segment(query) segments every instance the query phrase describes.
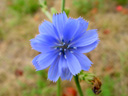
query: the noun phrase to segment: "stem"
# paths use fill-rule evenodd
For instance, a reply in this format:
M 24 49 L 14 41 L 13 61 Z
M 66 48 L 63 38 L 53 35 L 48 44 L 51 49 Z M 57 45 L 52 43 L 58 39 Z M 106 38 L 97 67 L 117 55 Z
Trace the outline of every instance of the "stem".
M 60 96 L 60 77 L 57 82 L 57 96 Z
M 52 21 L 52 17 L 50 13 L 44 9 L 42 9 L 42 10 L 46 16 L 47 16 L 50 21 Z
M 65 0 L 60 1 L 62 2 L 61 5 L 61 10 L 63 13 L 65 5 Z
M 39 2 L 42 7 L 41 9 L 44 14 L 48 17 L 48 19 L 52 21 L 52 17 L 50 13 L 48 12 L 47 8 L 46 1 L 42 0 L 44 1 L 40 0 L 39 1 Z
M 76 75 L 75 77 L 74 75 L 75 84 L 76 82 L 77 89 L 80 95 L 81 96 L 83 96 L 83 94 L 78 80 L 78 75 Z

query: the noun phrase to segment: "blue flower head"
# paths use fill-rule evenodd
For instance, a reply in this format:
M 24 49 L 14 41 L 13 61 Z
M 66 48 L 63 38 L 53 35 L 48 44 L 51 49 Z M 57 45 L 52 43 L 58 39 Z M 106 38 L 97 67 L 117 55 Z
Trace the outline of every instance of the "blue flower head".
M 35 67 L 37 71 L 40 70 L 42 70 L 47 68 L 50 66 L 48 73 L 48 79 L 53 80 L 51 81 L 56 82 L 60 76 L 62 80 L 71 80 L 73 75 L 75 75 L 79 73 L 82 70 L 88 71 L 89 70 L 92 63 L 88 58 L 88 57 L 81 53 L 86 53 L 92 51 L 97 46 L 99 39 L 98 41 L 98 37 L 97 30 L 95 29 L 91 30 L 87 30 L 88 26 L 88 22 L 84 20 L 84 19 L 80 17 L 76 19 L 71 18 L 67 18 L 67 17 L 64 11 L 63 13 L 55 14 L 53 15 L 52 22 L 44 21 L 39 27 L 39 35 L 37 35 L 34 39 L 30 39 L 32 48 L 36 50 L 41 53 L 34 58 L 32 62 Z

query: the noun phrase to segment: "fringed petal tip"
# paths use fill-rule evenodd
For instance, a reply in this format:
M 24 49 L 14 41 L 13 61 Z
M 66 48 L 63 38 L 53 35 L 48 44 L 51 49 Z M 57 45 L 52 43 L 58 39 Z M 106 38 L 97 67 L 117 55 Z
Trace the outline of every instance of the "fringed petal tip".
M 80 16 L 81 17 L 77 18 L 77 20 L 82 21 L 83 23 L 83 21 L 87 23 L 88 23 L 90 22 L 84 19 L 84 18 Z

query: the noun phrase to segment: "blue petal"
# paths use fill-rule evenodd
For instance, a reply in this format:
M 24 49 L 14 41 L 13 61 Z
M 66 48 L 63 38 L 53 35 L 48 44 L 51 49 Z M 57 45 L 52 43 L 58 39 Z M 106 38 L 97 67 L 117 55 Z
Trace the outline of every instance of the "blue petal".
M 81 53 L 87 53 L 95 49 L 97 46 L 99 42 L 99 40 L 98 40 L 93 43 L 89 45 L 81 47 L 77 47 L 77 50 L 74 50 Z
M 54 45 L 57 43 L 59 43 L 59 41 L 53 36 L 42 34 L 40 34 L 36 36 L 36 39 L 42 42 L 43 42 L 48 45 L 50 44 L 51 46 L 51 44 Z
M 39 58 L 37 58 L 38 65 L 41 67 L 37 69 L 37 71 L 40 70 L 46 69 L 48 67 L 52 64 L 53 64 L 56 59 L 58 56 L 58 52 L 54 51 L 53 51 L 43 54 L 40 55 Z
M 88 57 L 83 54 L 79 53 L 74 53 L 74 54 L 77 58 L 78 59 L 81 66 L 82 70 L 87 71 L 90 69 L 91 64 L 93 64 L 88 58 Z
M 56 82 L 59 78 L 60 74 L 58 64 L 58 60 L 56 60 L 50 67 L 48 73 L 48 79 L 49 79 L 54 82 Z
M 37 61 L 38 57 L 39 59 L 40 54 L 38 55 L 34 58 L 32 62 L 36 69 L 39 69 L 40 67 Z
M 39 27 L 39 31 L 41 34 L 45 34 L 49 35 L 54 36 L 56 37 L 57 35 L 57 31 L 56 31 L 54 26 L 51 22 L 47 21 L 44 21 Z
M 35 39 L 31 39 L 30 42 L 31 40 L 31 44 L 32 48 L 40 52 L 44 52 L 42 53 L 49 52 L 52 48 L 52 47 L 56 45 L 58 42 L 54 37 L 42 34 L 38 34 L 40 35 L 37 35 Z
M 86 21 L 81 17 L 80 17 L 76 20 L 79 20 L 80 25 L 81 29 L 81 31 L 86 31 L 88 27 L 89 23 Z
M 67 65 L 67 61 L 66 60 L 63 56 L 62 54 L 59 61 L 59 69 L 61 73 L 61 79 L 64 80 L 71 80 L 73 75 L 71 73 Z
M 31 43 L 32 49 L 37 50 L 39 52 L 45 53 L 51 51 L 51 50 L 50 46 L 42 46 L 45 44 L 43 44 L 37 40 L 35 39 L 31 39 Z
M 67 42 L 72 39 L 72 38 L 75 34 L 77 31 L 79 27 L 79 23 L 78 20 L 69 18 L 68 21 L 67 21 L 63 31 L 63 37 L 66 42 Z
M 78 74 L 81 70 L 81 67 L 79 61 L 77 59 L 72 53 L 68 52 L 66 53 L 67 59 L 67 64 L 70 71 L 73 75 L 74 75 Z
M 71 41 L 73 42 L 77 40 L 83 36 L 86 31 L 88 27 L 88 25 L 89 23 L 82 18 L 80 16 L 77 20 L 79 21 L 79 27 L 75 35 L 74 36 L 73 40 Z
M 64 11 L 63 13 L 55 14 L 53 16 L 53 24 L 56 28 L 59 35 L 60 39 L 62 39 L 62 34 L 64 33 L 62 33 L 66 22 L 68 18 L 67 17 L 66 13 Z
M 61 79 L 64 80 L 70 80 L 71 81 L 73 75 L 71 73 L 69 69 L 70 68 L 62 68 Z
M 79 39 L 71 44 L 71 46 L 79 47 L 84 46 L 90 45 L 91 44 L 98 40 L 98 37 L 97 30 L 95 29 L 91 30 L 86 31 L 86 33 Z

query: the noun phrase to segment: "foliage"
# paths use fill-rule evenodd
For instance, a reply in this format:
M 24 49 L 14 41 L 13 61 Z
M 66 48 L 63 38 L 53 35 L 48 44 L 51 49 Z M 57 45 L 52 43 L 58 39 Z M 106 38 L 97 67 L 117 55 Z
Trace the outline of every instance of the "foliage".
M 56 90 L 55 86 L 54 85 L 50 86 L 49 85 L 50 83 L 47 79 L 47 74 L 46 70 L 36 71 L 31 68 L 27 66 L 25 68 L 25 74 L 27 74 L 28 79 L 32 79 L 35 78 L 31 76 L 35 76 L 36 77 L 36 81 L 34 85 L 34 86 L 31 87 L 29 86 L 24 82 L 18 81 L 18 83 L 22 88 L 23 89 L 21 94 L 23 95 L 21 96 L 42 96 L 41 94 L 43 94 L 43 96 L 48 96 L 54 95 L 53 94 Z
M 74 6 L 78 9 L 76 10 L 81 14 L 85 14 L 90 11 L 94 8 L 99 8 L 97 9 L 102 8 L 103 4 L 103 0 L 74 0 L 73 2 Z
M 114 89 L 115 81 L 109 76 L 105 76 L 104 78 L 104 82 L 102 88 L 103 89 L 102 92 L 102 96 L 113 96 L 114 95 L 114 91 L 113 93 Z
M 10 8 L 20 14 L 32 14 L 38 10 L 39 6 L 38 1 L 36 0 L 12 0 L 12 2 L 9 6 Z
M 114 0 L 116 1 L 118 5 L 127 5 L 128 4 L 128 0 Z
M 79 13 L 86 13 L 92 9 L 92 5 L 91 1 L 83 0 L 77 1 L 79 0 L 74 0 L 74 2 L 73 3 L 78 10 Z
M 114 11 L 114 7 L 118 6 L 116 5 L 120 5 L 124 6 L 128 5 L 128 0 L 73 0 L 73 3 L 77 10 L 79 14 L 86 14 L 90 12 L 93 13 L 95 11 L 100 11 L 102 12 L 111 11 L 109 10 Z

